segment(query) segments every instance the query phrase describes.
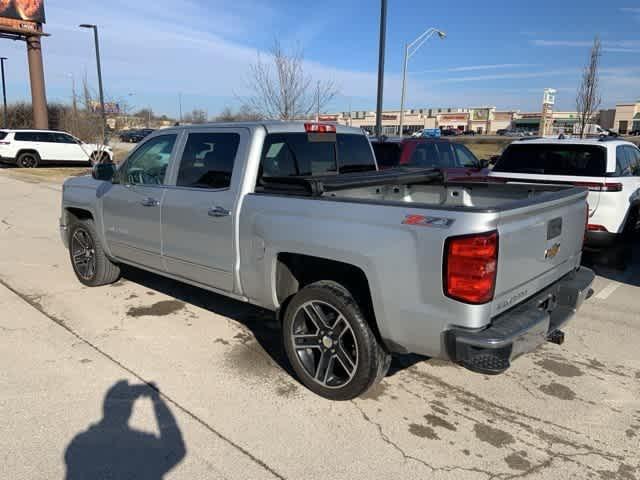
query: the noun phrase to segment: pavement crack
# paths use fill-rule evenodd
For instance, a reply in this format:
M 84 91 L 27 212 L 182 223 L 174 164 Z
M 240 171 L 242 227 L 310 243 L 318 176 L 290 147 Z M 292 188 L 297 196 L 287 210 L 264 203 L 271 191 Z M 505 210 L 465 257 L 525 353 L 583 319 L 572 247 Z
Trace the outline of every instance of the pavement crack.
M 487 476 L 489 480 L 500 477 L 500 475 L 476 468 L 462 467 L 457 466 L 435 467 L 423 460 L 407 453 L 385 433 L 381 424 L 375 421 L 363 410 L 361 406 L 357 404 L 355 400 L 350 401 L 360 413 L 365 421 L 376 428 L 382 441 L 389 445 L 399 453 L 400 453 L 405 461 L 414 461 L 426 467 L 433 472 L 445 472 L 462 471 L 482 474 Z
M 272 467 L 245 448 L 220 432 L 206 421 L 174 399 L 167 394 L 159 390 L 155 384 L 136 372 L 96 345 L 66 324 L 64 320 L 45 310 L 41 303 L 42 295 L 31 295 L 23 293 L 10 285 L 3 279 L 0 278 L 0 284 L 51 321 L 65 330 L 74 337 L 97 353 L 152 389 L 158 392 L 167 402 L 200 425 L 219 439 L 239 452 L 279 480 L 286 480 L 286 478 Z
M 353 399 L 351 402 L 360 413 L 365 421 L 366 422 L 374 426 L 378 431 L 381 440 L 389 445 L 401 454 L 405 461 L 408 460 L 412 460 L 417 462 L 423 465 L 432 471 L 436 470 L 435 468 L 423 460 L 408 454 L 396 443 L 390 439 L 388 435 L 384 431 L 381 424 L 377 423 L 370 417 L 367 414 Z

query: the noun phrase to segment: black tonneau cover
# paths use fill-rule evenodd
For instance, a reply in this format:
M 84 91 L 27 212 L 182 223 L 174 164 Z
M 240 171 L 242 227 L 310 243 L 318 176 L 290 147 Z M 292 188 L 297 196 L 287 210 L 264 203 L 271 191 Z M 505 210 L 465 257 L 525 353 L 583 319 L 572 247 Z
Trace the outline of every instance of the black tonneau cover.
M 263 177 L 255 191 L 262 193 L 270 193 L 313 196 L 321 196 L 327 192 L 366 187 L 402 184 L 406 185 L 413 184 L 444 183 L 444 179 L 441 169 L 396 168 L 391 170 L 377 171 L 371 171 L 363 173 L 351 173 L 322 176 L 292 177 Z

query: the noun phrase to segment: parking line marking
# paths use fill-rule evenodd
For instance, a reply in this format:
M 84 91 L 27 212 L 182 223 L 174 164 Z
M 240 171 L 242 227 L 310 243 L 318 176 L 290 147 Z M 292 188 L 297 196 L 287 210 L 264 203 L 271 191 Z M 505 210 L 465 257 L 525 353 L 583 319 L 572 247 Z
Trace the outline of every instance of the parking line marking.
M 620 278 L 620 281 L 612 281 L 595 296 L 596 299 L 606 300 L 609 296 L 615 292 L 619 287 L 623 285 L 623 283 L 630 279 L 631 275 L 630 271 Z

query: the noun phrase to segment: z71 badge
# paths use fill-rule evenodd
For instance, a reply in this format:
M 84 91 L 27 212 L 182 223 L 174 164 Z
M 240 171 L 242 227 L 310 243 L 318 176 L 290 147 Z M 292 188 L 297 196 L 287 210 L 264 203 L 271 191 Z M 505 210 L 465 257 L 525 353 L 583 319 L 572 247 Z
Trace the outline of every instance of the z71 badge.
M 413 225 L 429 227 L 440 228 L 449 228 L 456 221 L 452 219 L 437 217 L 429 217 L 421 215 L 406 215 L 402 223 L 406 225 Z

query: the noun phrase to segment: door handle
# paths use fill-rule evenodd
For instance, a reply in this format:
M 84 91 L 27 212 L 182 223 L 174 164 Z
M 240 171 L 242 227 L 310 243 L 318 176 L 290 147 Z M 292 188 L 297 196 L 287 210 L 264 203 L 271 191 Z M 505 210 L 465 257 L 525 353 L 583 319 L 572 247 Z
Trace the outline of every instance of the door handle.
M 156 199 L 149 197 L 147 197 L 141 201 L 141 204 L 146 207 L 154 207 L 159 205 L 159 201 L 156 200 Z
M 230 211 L 222 207 L 218 206 L 214 207 L 213 207 L 208 210 L 208 215 L 212 217 L 225 217 L 230 215 Z

